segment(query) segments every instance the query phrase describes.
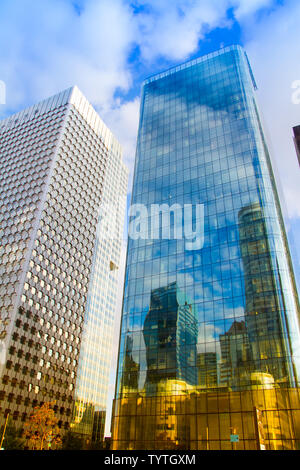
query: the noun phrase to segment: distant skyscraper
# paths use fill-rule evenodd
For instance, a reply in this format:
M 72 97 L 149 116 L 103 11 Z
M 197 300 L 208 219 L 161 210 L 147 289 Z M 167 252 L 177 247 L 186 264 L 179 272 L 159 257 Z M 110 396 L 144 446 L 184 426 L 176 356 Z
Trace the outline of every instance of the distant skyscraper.
M 151 292 L 150 308 L 144 322 L 143 335 L 146 348 L 147 374 L 145 385 L 146 394 L 155 394 L 157 389 L 157 384 L 163 380 L 172 379 L 182 380 L 189 384 L 193 385 L 197 385 L 197 370 L 196 365 L 197 357 L 196 344 L 197 346 L 198 326 L 197 321 L 193 312 L 192 306 L 185 301 L 183 302 L 176 283 L 173 283 L 168 286 L 156 289 Z
M 233 389 L 240 390 L 240 379 L 244 374 L 244 368 L 248 366 L 249 367 L 250 362 L 249 345 L 249 341 L 246 326 L 244 321 L 237 321 L 232 323 L 229 330 L 220 335 L 219 342 L 220 340 L 221 359 L 220 385 L 224 385 Z
M 245 313 L 247 336 L 249 342 L 251 361 L 253 372 L 258 371 L 271 373 L 278 383 L 283 382 L 293 383 L 293 371 L 290 369 L 291 365 L 285 360 L 288 353 L 284 339 L 284 326 L 281 319 L 280 310 L 280 299 L 277 294 L 276 287 L 276 271 L 272 269 L 272 262 L 271 251 L 265 219 L 260 204 L 254 204 L 239 210 L 239 233 L 241 253 L 244 271 L 245 291 Z M 273 361 L 276 354 L 277 360 Z
M 299 163 L 300 166 L 300 124 L 299 126 L 295 126 L 293 129 L 294 135 L 294 141 L 297 154 Z
M 218 375 L 217 354 L 214 352 L 207 352 L 205 353 L 199 353 L 197 357 L 198 379 L 198 383 L 201 387 L 205 388 L 210 387 L 217 387 L 218 383 Z
M 119 358 L 119 365 L 113 416 L 113 449 L 292 449 L 299 448 L 300 438 L 299 371 L 300 363 L 299 307 L 287 242 L 274 178 L 255 99 L 256 84 L 245 52 L 240 46 L 232 46 L 173 68 L 146 80 L 143 85 L 131 212 Z M 131 362 L 124 361 L 128 339 L 132 339 L 132 359 L 136 376 L 137 389 L 128 394 L 122 380 Z M 180 362 L 184 349 L 193 362 Z M 238 443 L 232 444 L 229 437 L 238 434 Z M 180 319 L 180 335 L 173 325 Z M 199 374 L 196 381 L 191 370 Z M 175 286 L 180 295 L 174 296 Z M 162 224 L 157 229 L 158 217 Z
M 127 182 L 127 170 L 123 163 L 120 145 L 92 107 L 78 89 L 74 87 L 35 105 L 0 122 L 1 225 L 0 310 L 1 314 L 0 417 L 2 423 L 9 412 L 17 427 L 21 427 L 36 405 L 46 401 L 54 401 L 62 432 L 70 428 L 87 439 L 100 439 L 103 435 L 111 355 L 121 241 Z

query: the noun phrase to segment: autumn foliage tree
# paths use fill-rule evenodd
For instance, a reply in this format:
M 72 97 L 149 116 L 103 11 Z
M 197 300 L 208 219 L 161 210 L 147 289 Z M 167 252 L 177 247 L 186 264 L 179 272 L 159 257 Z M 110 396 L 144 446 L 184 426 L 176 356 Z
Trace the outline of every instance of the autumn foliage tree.
M 31 450 L 42 450 L 59 447 L 61 443 L 60 433 L 60 429 L 58 426 L 58 420 L 55 416 L 55 413 L 52 407 L 56 402 L 47 402 L 40 406 L 34 408 L 34 411 L 25 424 L 24 434 Z

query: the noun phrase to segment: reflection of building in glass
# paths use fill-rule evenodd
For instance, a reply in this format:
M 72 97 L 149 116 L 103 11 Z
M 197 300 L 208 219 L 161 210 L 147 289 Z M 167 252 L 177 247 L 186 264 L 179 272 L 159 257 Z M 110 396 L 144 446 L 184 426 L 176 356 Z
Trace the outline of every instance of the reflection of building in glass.
M 269 373 L 273 376 L 276 382 L 286 382 L 290 386 L 286 358 L 287 353 L 284 348 L 284 334 L 280 312 L 280 306 L 276 288 L 275 272 L 272 268 L 272 261 L 266 225 L 262 210 L 258 203 L 244 208 L 239 213 L 239 228 L 241 252 L 244 270 L 246 305 L 245 313 L 246 327 L 249 340 L 253 370 Z
M 239 388 L 240 377 L 244 374 L 245 368 L 249 367 L 249 361 L 250 357 L 248 336 L 244 321 L 234 321 L 229 330 L 220 336 L 220 340 L 221 356 L 222 356 L 221 363 L 220 384 L 225 385 L 234 389 Z
M 102 409 L 104 410 L 99 410 L 94 412 L 93 419 L 93 428 L 91 437 L 91 441 L 94 442 L 99 442 L 103 441 L 104 432 L 105 428 L 106 414 L 106 408 Z M 87 439 L 90 439 L 90 435 L 89 438 Z
M 118 443 L 120 448 L 128 450 L 133 449 L 142 450 L 146 449 L 163 450 L 171 449 L 178 450 L 182 449 L 199 450 L 257 450 L 262 448 L 274 450 L 291 450 L 299 448 L 300 428 L 299 401 L 298 389 L 292 389 L 275 388 L 270 375 L 264 374 L 251 374 L 252 376 L 242 393 L 238 391 L 226 391 L 222 388 L 213 391 L 193 390 L 192 387 L 186 389 L 186 384 L 170 380 L 166 382 L 164 388 L 158 389 L 158 394 L 150 398 L 142 395 L 125 397 L 115 403 L 118 407 L 115 411 L 114 433 L 123 438 Z M 230 437 L 234 429 L 239 438 L 239 442 L 235 444 L 230 443 Z M 260 414 L 258 424 L 257 410 Z M 260 429 L 259 436 L 257 431 L 258 425 Z
M 196 349 L 198 330 L 197 322 L 191 305 L 185 301 L 183 306 L 179 304 L 180 296 L 176 283 L 172 283 L 166 287 L 156 289 L 151 292 L 150 308 L 145 320 L 143 332 L 146 349 L 147 371 L 145 388 L 147 393 L 154 393 L 156 389 L 155 385 L 161 381 L 171 379 L 183 381 L 191 385 L 197 385 Z
M 214 352 L 209 352 L 205 353 L 198 353 L 197 356 L 198 381 L 198 385 L 202 388 L 207 388 L 216 387 L 218 384 L 218 367 L 217 354 Z
M 298 301 L 285 231 L 270 160 L 263 133 L 255 97 L 256 84 L 245 52 L 240 46 L 232 46 L 188 62 L 147 79 L 143 86 L 132 203 L 143 205 L 150 215 L 151 204 L 182 207 L 187 204 L 199 204 L 204 206 L 204 243 L 201 249 L 188 249 L 185 239 L 178 238 L 178 220 L 161 216 L 161 232 L 172 234 L 170 238 L 149 238 L 146 227 L 153 224 L 149 219 L 142 226 L 140 237 L 128 240 L 128 248 L 116 393 L 114 406 L 112 444 L 114 449 L 163 449 L 167 448 L 206 449 L 257 449 L 254 406 L 260 411 L 259 428 L 263 426 L 267 449 L 290 449 L 299 447 L 299 389 L 300 345 Z M 167 316 L 155 317 L 160 305 L 166 310 L 168 296 L 165 291 L 174 285 L 183 298 L 177 303 L 185 308 L 190 305 L 198 324 L 197 358 L 198 380 L 194 382 L 181 372 L 182 366 L 175 355 L 163 353 L 162 345 L 174 342 L 175 294 L 170 294 L 170 329 Z M 134 337 L 134 360 L 139 366 L 138 390 L 129 396 L 122 382 L 127 335 Z M 230 439 L 233 429 L 239 436 L 239 443 L 231 444 Z M 194 212 L 188 221 L 196 228 L 196 218 Z M 172 408 L 172 415 L 166 412 L 167 407 Z M 182 342 L 177 351 L 184 350 Z
M 73 408 L 73 417 L 71 425 L 73 432 L 81 435 L 85 435 L 88 439 L 92 435 L 93 423 L 94 423 L 95 407 L 92 403 L 88 403 L 81 401 L 75 401 Z
M 133 358 L 133 340 L 130 336 L 126 336 L 126 341 L 124 361 L 123 367 L 122 386 L 125 392 L 126 388 L 130 394 L 131 391 L 137 391 L 138 387 L 139 369 L 139 364 L 136 363 Z
M 0 407 L 0 424 L 4 422 L 5 413 L 9 412 L 19 429 L 34 407 L 44 401 L 55 401 L 62 431 L 71 427 L 90 440 L 93 430 L 98 439 L 103 433 L 103 418 L 98 422 L 96 413 L 105 410 L 110 366 L 118 270 L 111 270 L 111 264 L 119 265 L 121 240 L 100 239 L 102 227 L 99 223 L 99 211 L 102 204 L 114 202 L 119 205 L 118 197 L 126 193 L 126 171 L 122 161 L 120 145 L 79 90 L 74 87 L 0 122 L 1 247 L 0 288 L 1 338 L 5 342 L 0 367 L 1 382 Z M 122 206 L 115 221 L 112 216 L 107 225 L 122 225 Z

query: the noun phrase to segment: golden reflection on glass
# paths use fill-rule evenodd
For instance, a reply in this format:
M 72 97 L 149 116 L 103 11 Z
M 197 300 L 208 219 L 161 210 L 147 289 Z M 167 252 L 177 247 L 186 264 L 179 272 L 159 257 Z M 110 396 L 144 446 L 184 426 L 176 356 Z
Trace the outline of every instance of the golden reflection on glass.
M 116 396 L 114 404 L 112 434 L 113 449 L 181 449 L 202 450 L 299 449 L 299 377 L 300 363 L 299 304 L 276 187 L 256 105 L 254 80 L 244 50 L 238 46 L 231 46 L 148 79 L 144 82 L 132 204 L 142 204 L 150 210 L 152 204 L 169 205 L 202 204 L 204 208 L 204 243 L 201 249 L 187 250 L 184 240 L 176 238 L 175 221 L 162 219 L 163 228 L 174 232 L 174 238 L 165 239 L 141 237 L 136 240 L 129 239 Z M 192 214 L 192 225 L 197 222 Z

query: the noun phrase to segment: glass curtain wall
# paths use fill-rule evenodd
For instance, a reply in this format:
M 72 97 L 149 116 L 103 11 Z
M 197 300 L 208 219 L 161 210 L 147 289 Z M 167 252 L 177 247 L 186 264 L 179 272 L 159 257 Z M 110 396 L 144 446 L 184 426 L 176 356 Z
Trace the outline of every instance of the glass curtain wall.
M 298 449 L 300 440 L 299 371 L 299 305 L 285 232 L 273 174 L 255 99 L 256 84 L 245 52 L 240 46 L 232 46 L 171 69 L 146 80 L 143 87 L 132 202 L 138 210 L 130 220 L 135 222 L 135 230 L 129 235 L 117 382 L 113 414 L 113 449 L 256 449 Z M 195 230 L 200 219 L 201 243 L 192 243 L 188 234 Z M 202 209 L 203 217 L 197 218 L 197 207 Z M 156 219 L 152 214 L 159 204 L 159 213 Z M 158 219 L 161 223 L 158 232 L 154 230 Z

